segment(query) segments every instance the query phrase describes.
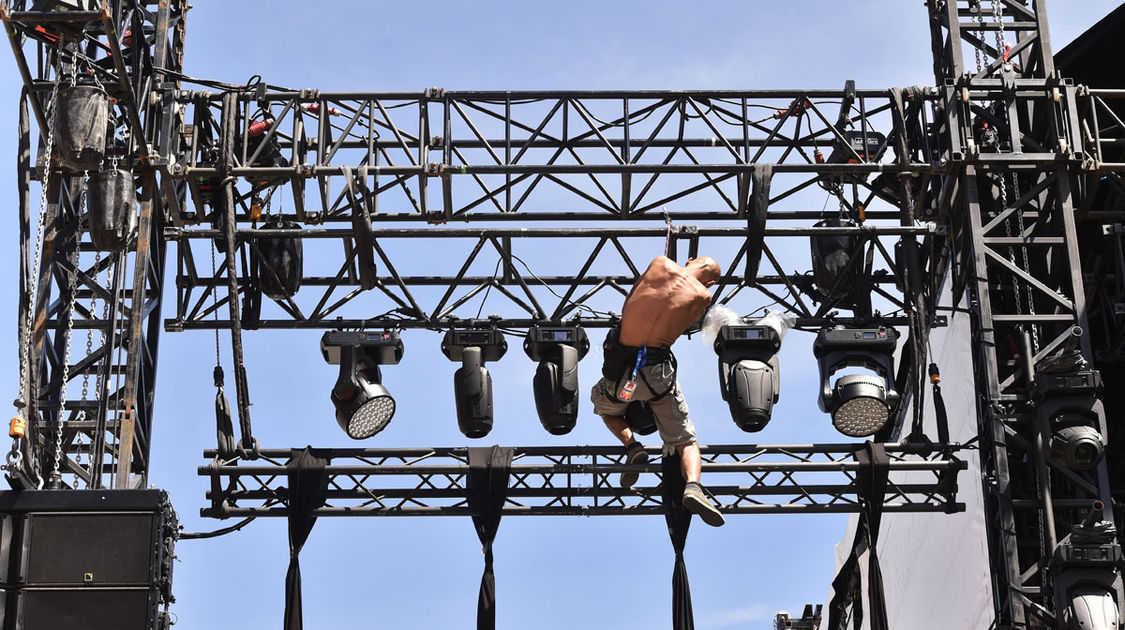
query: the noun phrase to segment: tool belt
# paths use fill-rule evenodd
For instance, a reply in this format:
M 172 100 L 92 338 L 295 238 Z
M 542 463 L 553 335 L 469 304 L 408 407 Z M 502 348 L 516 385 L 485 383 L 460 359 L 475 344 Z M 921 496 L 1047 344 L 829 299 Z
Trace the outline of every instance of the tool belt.
M 603 357 L 602 374 L 607 380 L 618 384 L 615 390 L 619 388 L 621 379 L 628 377 L 637 363 L 637 357 L 642 347 L 622 345 L 619 341 L 620 327 L 613 327 L 607 335 L 603 347 Z M 666 347 L 646 347 L 645 366 L 652 366 L 666 364 L 670 364 L 674 372 L 677 366 L 676 360 L 670 348 Z M 650 401 L 656 401 L 668 395 L 675 386 L 675 382 L 662 392 L 655 391 L 645 376 L 643 370 L 638 370 L 638 376 L 654 396 Z

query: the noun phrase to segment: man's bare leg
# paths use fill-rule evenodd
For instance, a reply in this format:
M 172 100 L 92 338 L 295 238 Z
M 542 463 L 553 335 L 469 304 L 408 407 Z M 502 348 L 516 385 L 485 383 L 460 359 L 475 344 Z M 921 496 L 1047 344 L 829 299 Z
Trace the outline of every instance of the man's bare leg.
M 603 416 L 603 420 L 609 430 L 621 441 L 623 445 L 628 446 L 634 442 L 635 438 L 631 429 L 622 416 Z
M 723 525 L 725 520 L 722 514 L 708 499 L 699 483 L 701 468 L 701 456 L 698 444 L 694 441 L 687 444 L 676 446 L 681 458 L 681 471 L 685 481 L 685 489 L 682 500 L 685 508 L 701 517 L 706 524 L 717 527 Z
M 681 445 L 676 447 L 681 457 L 681 469 L 685 482 L 690 483 L 699 483 L 701 471 L 701 457 L 698 443 L 693 441 L 687 444 Z

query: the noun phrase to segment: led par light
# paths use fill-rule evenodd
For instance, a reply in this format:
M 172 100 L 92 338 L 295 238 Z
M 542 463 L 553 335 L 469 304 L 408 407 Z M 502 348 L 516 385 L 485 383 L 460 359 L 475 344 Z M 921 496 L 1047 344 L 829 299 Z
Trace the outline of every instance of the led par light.
M 814 353 L 818 360 L 821 385 L 821 391 L 818 402 L 821 410 L 830 414 L 835 428 L 848 437 L 864 437 L 872 435 L 884 427 L 899 400 L 899 395 L 893 388 L 894 367 L 893 354 L 897 341 L 897 332 L 892 328 L 879 327 L 874 329 L 825 328 L 820 331 L 814 344 Z M 831 385 L 832 374 L 847 367 L 860 367 L 871 371 L 876 375 L 854 374 L 842 376 Z
M 471 439 L 485 437 L 491 430 L 493 423 L 492 384 L 491 377 L 484 363 L 498 360 L 506 353 L 507 343 L 500 331 L 494 328 L 486 329 L 450 329 L 442 341 L 441 351 L 452 361 L 460 361 L 463 365 L 454 374 L 454 389 L 458 426 L 462 433 Z
M 529 358 L 539 362 L 533 381 L 533 390 L 537 413 L 544 428 L 553 435 L 565 435 L 575 427 L 578 411 L 578 362 L 585 357 L 589 349 L 589 341 L 584 329 L 578 326 L 557 326 L 536 324 L 529 329 L 524 341 L 524 349 Z
M 380 365 L 392 365 L 400 362 L 403 352 L 403 346 L 398 331 L 381 332 L 349 331 L 331 331 L 324 334 L 321 341 L 322 354 L 329 364 L 340 366 L 339 376 L 331 394 L 331 399 L 336 409 L 337 424 L 353 439 L 366 439 L 382 431 L 391 420 L 396 410 L 395 400 L 381 383 Z
M 718 356 L 719 383 L 722 397 L 728 404 L 732 418 L 740 429 L 749 432 L 761 431 L 770 420 L 773 406 L 779 398 L 779 366 L 776 354 L 782 342 L 774 327 L 763 325 L 728 325 L 721 327 L 714 343 L 714 348 Z

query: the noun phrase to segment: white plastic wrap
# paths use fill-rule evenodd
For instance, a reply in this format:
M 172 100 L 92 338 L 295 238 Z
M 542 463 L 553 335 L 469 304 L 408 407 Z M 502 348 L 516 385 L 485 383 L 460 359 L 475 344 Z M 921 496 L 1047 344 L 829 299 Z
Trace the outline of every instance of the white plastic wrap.
M 711 306 L 705 315 L 702 326 L 702 336 L 708 346 L 712 345 L 717 337 L 718 333 L 722 326 L 727 325 L 738 325 L 743 323 L 742 319 L 737 313 L 727 306 L 720 304 L 716 304 Z
M 780 340 L 783 340 L 788 330 L 794 326 L 795 322 L 795 318 L 785 312 L 778 310 L 768 310 L 765 316 L 754 322 L 754 325 L 763 326 L 769 326 L 776 331 Z
M 740 325 L 748 323 L 734 311 L 725 305 L 716 304 L 709 309 L 704 318 L 702 325 L 702 335 L 708 346 L 713 344 L 722 326 L 729 325 Z M 795 319 L 783 311 L 777 310 L 768 310 L 766 315 L 752 322 L 752 325 L 769 326 L 776 331 L 780 339 L 784 339 L 786 332 L 795 324 Z

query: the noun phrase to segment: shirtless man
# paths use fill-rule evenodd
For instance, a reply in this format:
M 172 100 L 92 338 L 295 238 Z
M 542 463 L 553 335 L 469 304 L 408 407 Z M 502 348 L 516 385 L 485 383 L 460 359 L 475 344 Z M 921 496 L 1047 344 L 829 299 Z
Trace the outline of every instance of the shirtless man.
M 611 330 L 606 340 L 602 379 L 594 385 L 591 395 L 595 413 L 601 416 L 609 429 L 627 448 L 626 464 L 647 463 L 648 457 L 624 417 L 630 401 L 648 401 L 664 444 L 666 456 L 674 449 L 680 453 L 686 486 L 682 501 L 684 506 L 712 526 L 722 526 L 724 517 L 705 495 L 700 484 L 701 460 L 693 423 L 688 416 L 688 408 L 675 376 L 676 362 L 670 347 L 683 332 L 701 319 L 711 300 L 711 295 L 707 288 L 715 284 L 721 273 L 719 265 L 710 257 L 693 258 L 682 268 L 669 258 L 662 256 L 653 260 L 634 286 L 625 301 L 619 328 Z M 638 479 L 638 473 L 622 473 L 621 480 L 622 487 L 631 487 Z

